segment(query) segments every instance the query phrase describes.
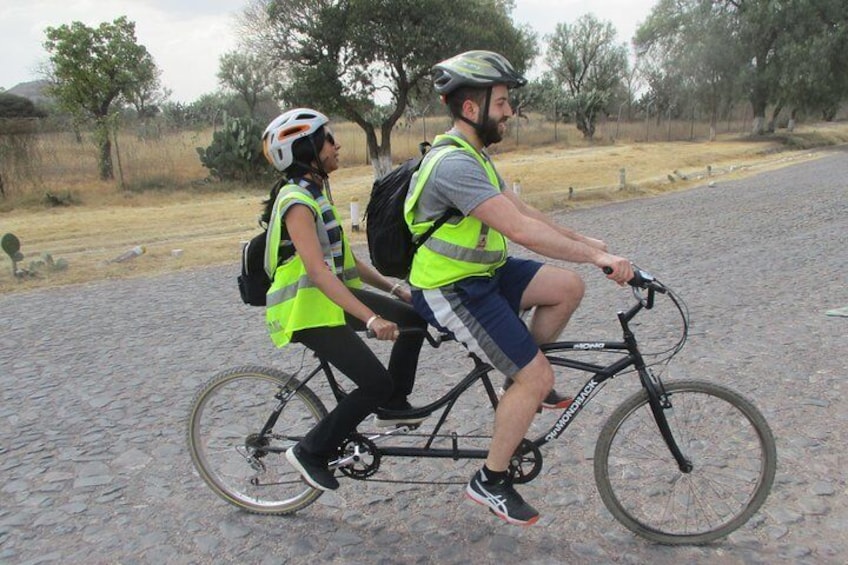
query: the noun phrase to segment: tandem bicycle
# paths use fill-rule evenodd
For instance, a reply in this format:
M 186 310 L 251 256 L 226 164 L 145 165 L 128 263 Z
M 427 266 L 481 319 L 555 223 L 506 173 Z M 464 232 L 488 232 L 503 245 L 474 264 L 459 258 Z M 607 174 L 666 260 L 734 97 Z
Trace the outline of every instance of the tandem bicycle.
M 689 332 L 688 312 L 681 298 L 649 273 L 634 267 L 635 276 L 630 282 L 636 303 L 617 314 L 622 334 L 621 340 L 560 341 L 540 346 L 556 372 L 567 368 L 590 375 L 555 421 L 535 437 L 525 438 L 513 454 L 509 470 L 514 483 L 528 483 L 540 474 L 545 446 L 562 436 L 578 416 L 616 377 L 637 376 L 641 388 L 618 405 L 604 422 L 594 449 L 594 478 L 601 499 L 614 518 L 637 535 L 661 544 L 705 544 L 724 537 L 746 523 L 764 503 L 773 484 L 777 463 L 775 441 L 766 419 L 749 399 L 725 386 L 702 380 L 662 380 L 644 358 L 630 323 L 636 316 L 655 308 L 660 297 L 677 309 L 682 321 L 681 336 L 662 361 L 666 363 L 682 349 Z M 337 401 L 347 393 L 328 363 L 318 358 L 316 366 L 292 374 L 270 367 L 244 366 L 221 371 L 200 388 L 191 404 L 187 434 L 191 457 L 200 476 L 217 495 L 238 507 L 259 514 L 290 514 L 309 506 L 323 494 L 305 483 L 285 459 L 284 453 L 328 413 L 324 403 L 309 385 L 323 376 Z M 366 432 L 367 420 L 344 442 L 330 467 L 351 480 L 376 480 L 383 461 L 390 458 L 486 459 L 489 436 L 447 429 L 457 401 L 472 389 L 482 392 L 493 411 L 499 402 L 491 377 L 492 367 L 469 352 L 474 365 L 459 382 L 431 403 L 405 411 L 379 411 L 385 418 L 431 416 L 424 424 Z M 606 365 L 575 358 L 585 351 L 612 353 L 616 359 Z M 437 348 L 451 336 L 425 333 L 429 344 Z M 424 479 L 395 482 L 438 483 Z

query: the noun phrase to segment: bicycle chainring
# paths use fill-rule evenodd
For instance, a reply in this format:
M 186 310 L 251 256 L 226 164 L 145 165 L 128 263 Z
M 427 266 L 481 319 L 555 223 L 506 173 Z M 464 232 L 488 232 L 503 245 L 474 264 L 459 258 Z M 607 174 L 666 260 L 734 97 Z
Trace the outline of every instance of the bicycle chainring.
M 359 434 L 352 434 L 339 449 L 339 461 L 343 463 L 337 468 L 342 474 L 355 479 L 365 479 L 375 474 L 379 469 L 381 458 L 378 448 L 374 442 Z
M 512 482 L 517 484 L 528 483 L 538 476 L 542 468 L 542 454 L 539 448 L 533 443 L 527 439 L 523 439 L 510 460 L 508 471 L 509 471 Z

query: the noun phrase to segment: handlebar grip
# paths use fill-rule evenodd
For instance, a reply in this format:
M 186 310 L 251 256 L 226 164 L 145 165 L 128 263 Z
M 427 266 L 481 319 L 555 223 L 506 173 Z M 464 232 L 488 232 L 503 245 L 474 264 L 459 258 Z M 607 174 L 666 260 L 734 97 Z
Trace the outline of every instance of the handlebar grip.
M 652 289 L 661 293 L 666 293 L 666 288 L 649 273 L 640 269 L 633 264 L 633 269 L 634 277 L 627 282 L 631 287 L 644 288 Z M 601 270 L 608 275 L 614 271 L 610 266 L 605 266 Z

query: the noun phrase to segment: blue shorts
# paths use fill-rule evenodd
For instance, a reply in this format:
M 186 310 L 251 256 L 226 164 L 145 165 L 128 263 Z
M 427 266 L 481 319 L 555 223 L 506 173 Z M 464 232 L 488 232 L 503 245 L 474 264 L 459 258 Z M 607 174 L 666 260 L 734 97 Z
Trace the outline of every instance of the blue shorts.
M 413 304 L 420 315 L 439 330 L 449 332 L 470 351 L 488 362 L 506 376 L 512 377 L 533 360 L 540 349 L 519 315 L 521 297 L 542 264 L 536 261 L 509 257 L 505 264 L 498 269 L 493 277 L 470 277 L 447 286 L 428 290 L 412 290 Z

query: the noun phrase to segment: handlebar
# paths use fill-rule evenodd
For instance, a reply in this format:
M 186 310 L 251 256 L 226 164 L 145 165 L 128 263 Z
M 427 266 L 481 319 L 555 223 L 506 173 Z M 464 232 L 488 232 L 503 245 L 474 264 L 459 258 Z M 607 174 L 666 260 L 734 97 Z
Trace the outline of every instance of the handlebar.
M 632 265 L 634 275 L 632 279 L 628 281 L 629 285 L 635 288 L 648 289 L 663 294 L 667 293 L 668 289 L 661 283 L 650 273 L 637 267 L 636 265 Z M 608 275 L 613 272 L 612 268 L 606 266 L 602 268 L 604 273 Z
M 398 327 L 399 336 L 415 334 L 423 334 L 427 342 L 434 348 L 438 348 L 443 343 L 447 341 L 451 341 L 455 339 L 452 335 L 448 333 L 440 332 L 434 337 L 427 328 L 407 327 Z M 371 330 L 366 330 L 366 338 L 375 338 L 376 334 Z

